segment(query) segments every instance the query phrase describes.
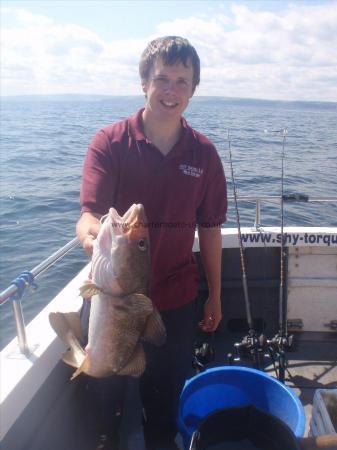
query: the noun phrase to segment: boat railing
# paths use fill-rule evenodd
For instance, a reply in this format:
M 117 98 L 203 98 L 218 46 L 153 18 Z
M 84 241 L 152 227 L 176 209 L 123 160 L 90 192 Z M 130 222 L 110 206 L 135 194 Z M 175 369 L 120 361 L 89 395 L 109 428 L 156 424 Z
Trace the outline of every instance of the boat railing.
M 24 272 L 20 275 L 4 290 L 0 294 L 0 306 L 12 299 L 13 311 L 19 347 L 22 354 L 29 354 L 29 348 L 27 342 L 26 332 L 21 301 L 22 293 L 26 287 L 33 284 L 34 280 L 61 259 L 72 250 L 79 245 L 79 240 L 76 237 L 36 266 L 30 271 Z M 337 197 L 310 197 L 303 194 L 291 194 L 282 196 L 238 196 L 238 202 L 244 202 L 255 203 L 255 216 L 254 227 L 258 230 L 261 223 L 261 206 L 262 202 L 275 203 L 280 203 L 283 198 L 283 202 L 328 202 L 337 203 Z M 230 202 L 234 200 L 234 196 L 227 196 Z
M 255 203 L 255 213 L 254 228 L 258 229 L 261 225 L 261 206 L 262 202 L 275 203 L 281 203 L 282 198 L 284 202 L 299 202 L 312 203 L 319 202 L 326 203 L 330 202 L 333 203 L 337 203 L 337 196 L 325 197 L 310 197 L 304 194 L 298 193 L 293 193 L 291 194 L 285 194 L 281 197 L 282 196 L 261 196 L 257 197 L 247 196 L 239 196 L 237 201 L 243 202 L 243 201 Z M 228 200 L 230 201 L 234 200 L 234 196 L 228 196 Z
M 29 350 L 27 342 L 26 332 L 21 300 L 24 289 L 30 286 L 34 286 L 34 280 L 61 259 L 69 252 L 79 245 L 79 240 L 75 238 L 62 247 L 36 266 L 30 271 L 22 272 L 10 285 L 10 286 L 0 293 L 0 306 L 7 302 L 8 300 L 12 300 L 14 318 L 15 322 L 19 348 L 22 354 L 29 354 Z

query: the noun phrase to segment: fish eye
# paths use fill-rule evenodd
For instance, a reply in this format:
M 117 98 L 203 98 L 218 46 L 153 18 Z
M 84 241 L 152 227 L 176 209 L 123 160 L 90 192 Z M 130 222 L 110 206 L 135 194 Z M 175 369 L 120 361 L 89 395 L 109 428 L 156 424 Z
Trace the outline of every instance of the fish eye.
M 142 251 L 148 250 L 147 249 L 146 241 L 144 239 L 140 239 L 138 242 L 138 248 Z

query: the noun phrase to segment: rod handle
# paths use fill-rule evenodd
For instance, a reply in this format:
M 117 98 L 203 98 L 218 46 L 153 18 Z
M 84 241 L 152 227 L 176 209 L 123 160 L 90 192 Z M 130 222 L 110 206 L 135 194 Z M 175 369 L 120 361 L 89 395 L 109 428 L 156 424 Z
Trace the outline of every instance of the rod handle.
M 322 435 L 322 436 L 302 438 L 299 440 L 301 447 L 302 450 L 317 450 L 321 449 L 328 450 L 337 450 L 337 434 L 330 434 L 326 435 Z

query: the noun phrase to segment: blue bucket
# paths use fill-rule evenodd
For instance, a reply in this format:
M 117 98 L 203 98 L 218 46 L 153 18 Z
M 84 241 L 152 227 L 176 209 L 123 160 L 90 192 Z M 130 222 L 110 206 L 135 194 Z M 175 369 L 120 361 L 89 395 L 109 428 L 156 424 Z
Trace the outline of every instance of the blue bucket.
M 186 382 L 180 397 L 180 402 L 178 416 L 178 427 L 186 448 L 188 450 L 192 435 L 204 418 L 209 414 L 223 408 L 252 405 L 282 420 L 292 431 L 296 437 L 302 437 L 305 430 L 305 414 L 301 402 L 292 390 L 274 378 L 260 371 L 251 368 L 226 366 L 209 369 L 197 375 Z

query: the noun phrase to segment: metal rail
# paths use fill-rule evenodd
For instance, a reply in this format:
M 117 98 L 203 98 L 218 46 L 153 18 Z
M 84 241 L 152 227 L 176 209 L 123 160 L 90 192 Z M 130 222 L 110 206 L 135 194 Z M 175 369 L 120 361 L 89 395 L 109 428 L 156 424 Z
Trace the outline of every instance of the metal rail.
M 36 278 L 64 257 L 69 252 L 79 245 L 79 240 L 76 237 L 31 270 L 30 273 Z M 21 303 L 21 299 L 19 298 L 13 300 L 13 312 L 15 320 L 19 347 L 21 352 L 24 354 L 29 354 L 29 350 L 27 342 L 25 326 Z M 258 197 L 254 196 L 240 196 L 237 201 L 244 201 L 256 203 L 255 212 L 255 221 L 254 225 L 257 229 L 260 225 L 261 217 L 261 203 L 263 202 L 280 203 L 282 199 L 281 196 L 262 196 Z M 283 201 L 288 202 L 330 202 L 337 203 L 337 197 L 310 197 L 300 194 L 283 195 Z M 18 287 L 12 284 L 0 293 L 0 306 L 4 304 L 18 292 Z M 227 196 L 230 201 L 234 200 L 234 196 Z
M 30 353 L 27 341 L 25 325 L 22 308 L 21 299 L 20 297 L 12 301 L 13 311 L 16 327 L 19 348 L 21 352 L 26 355 Z M 69 252 L 79 245 L 79 239 L 74 238 L 64 246 L 35 267 L 30 271 L 34 278 L 36 278 L 52 266 Z M 18 292 L 18 287 L 12 283 L 9 287 L 0 293 L 0 306 L 5 303 Z
M 79 245 L 79 241 L 76 237 L 70 241 L 64 246 L 51 255 L 46 259 L 42 262 L 36 266 L 30 271 L 32 275 L 36 278 L 52 266 L 58 261 L 64 257 L 68 252 L 72 250 Z M 4 304 L 8 299 L 17 293 L 18 289 L 13 283 L 9 287 L 0 293 L 0 305 Z
M 258 229 L 261 225 L 261 202 L 277 203 L 281 203 L 281 196 L 262 196 L 258 197 L 248 196 L 241 196 L 237 198 L 240 201 L 255 202 L 255 213 L 254 228 Z M 283 197 L 283 201 L 288 203 L 297 202 L 313 203 L 314 202 L 326 202 L 337 203 L 337 196 L 327 197 L 311 197 L 301 194 L 284 194 Z M 234 201 L 234 196 L 228 196 L 228 200 Z

